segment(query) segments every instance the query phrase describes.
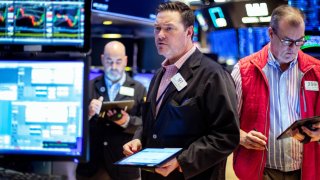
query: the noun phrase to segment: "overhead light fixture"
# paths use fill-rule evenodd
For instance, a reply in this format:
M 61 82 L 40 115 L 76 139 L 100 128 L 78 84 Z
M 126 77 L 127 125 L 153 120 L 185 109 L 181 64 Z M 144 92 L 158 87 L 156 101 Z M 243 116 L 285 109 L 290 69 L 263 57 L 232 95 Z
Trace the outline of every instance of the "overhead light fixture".
M 245 5 L 246 11 L 248 16 L 267 16 L 269 15 L 268 8 L 266 3 L 249 3 Z
M 123 36 L 120 34 L 102 34 L 102 38 L 112 39 L 116 38 L 120 38 Z
M 268 17 L 259 17 L 260 22 L 270 22 L 271 20 L 271 16 L 266 16 Z
M 108 20 L 107 21 L 103 21 L 103 25 L 110 25 L 114 22 Z
M 247 12 L 247 17 L 242 17 L 242 22 L 245 23 L 265 23 L 270 22 L 271 18 L 271 16 L 269 16 L 269 13 L 267 3 L 247 3 L 246 5 L 245 3 L 246 14 Z
M 243 23 L 258 23 L 259 22 L 259 18 L 257 17 L 243 17 L 242 20 Z

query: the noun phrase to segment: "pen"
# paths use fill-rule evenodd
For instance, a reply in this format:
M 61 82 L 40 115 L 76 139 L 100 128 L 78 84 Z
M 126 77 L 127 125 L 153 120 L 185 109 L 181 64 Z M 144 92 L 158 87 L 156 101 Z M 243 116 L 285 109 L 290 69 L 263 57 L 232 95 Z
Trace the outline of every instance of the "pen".
M 267 152 L 268 150 L 267 145 L 264 145 L 266 150 Z M 254 131 L 258 132 L 256 128 L 254 128 Z

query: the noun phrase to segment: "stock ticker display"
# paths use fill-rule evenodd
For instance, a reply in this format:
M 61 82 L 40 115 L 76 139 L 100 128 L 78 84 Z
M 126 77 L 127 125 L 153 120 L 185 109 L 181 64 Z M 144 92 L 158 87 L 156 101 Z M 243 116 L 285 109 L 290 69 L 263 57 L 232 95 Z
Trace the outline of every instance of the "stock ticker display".
M 0 43 L 3 44 L 59 44 L 83 45 L 84 41 L 84 0 L 62 0 L 58 1 L 40 0 L 36 1 L 20 0 L 21 1 L 13 0 L 0 0 Z

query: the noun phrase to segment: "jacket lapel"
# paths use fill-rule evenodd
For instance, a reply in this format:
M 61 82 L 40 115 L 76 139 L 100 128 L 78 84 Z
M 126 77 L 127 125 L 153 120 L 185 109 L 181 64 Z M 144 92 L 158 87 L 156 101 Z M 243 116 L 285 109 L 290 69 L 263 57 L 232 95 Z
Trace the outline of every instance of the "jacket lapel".
M 156 111 L 156 99 L 158 90 L 162 77 L 164 73 L 164 69 L 161 68 L 160 72 L 159 70 L 155 77 L 155 80 L 152 86 L 151 84 L 149 88 L 150 94 L 151 100 L 150 98 L 151 105 L 151 109 L 153 117 L 155 117 Z
M 97 81 L 95 84 L 96 91 L 98 92 L 99 96 L 103 96 L 104 97 L 104 101 L 110 101 L 107 90 L 105 81 L 104 76 L 101 76 L 102 80 L 103 81 Z M 95 98 L 100 98 L 98 97 L 92 97 Z

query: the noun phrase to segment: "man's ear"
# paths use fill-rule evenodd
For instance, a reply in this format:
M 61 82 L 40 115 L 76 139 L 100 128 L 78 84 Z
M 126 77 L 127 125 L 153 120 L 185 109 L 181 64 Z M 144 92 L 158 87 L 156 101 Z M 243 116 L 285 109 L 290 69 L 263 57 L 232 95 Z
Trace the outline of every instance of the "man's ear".
M 270 28 L 269 26 L 268 31 L 269 39 L 271 39 L 273 35 L 274 32 L 271 26 Z
M 124 62 L 125 68 L 127 66 L 128 58 L 126 55 L 123 60 L 124 60 Z
M 192 38 L 194 31 L 194 26 L 189 26 L 187 29 L 187 36 L 190 36 L 188 37 Z
M 101 59 L 101 64 L 104 65 L 103 59 L 104 61 L 104 56 L 105 55 L 101 54 L 101 58 L 100 61 Z

